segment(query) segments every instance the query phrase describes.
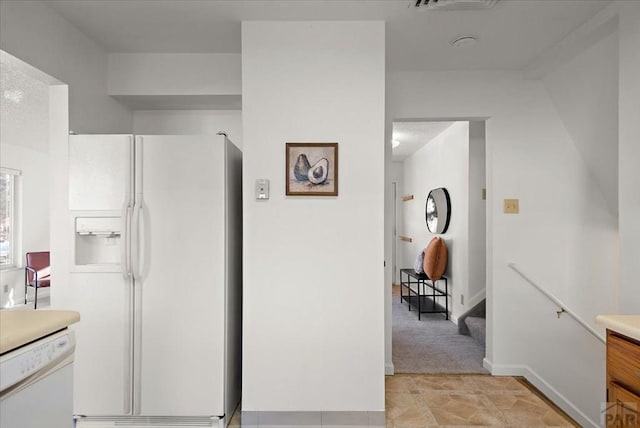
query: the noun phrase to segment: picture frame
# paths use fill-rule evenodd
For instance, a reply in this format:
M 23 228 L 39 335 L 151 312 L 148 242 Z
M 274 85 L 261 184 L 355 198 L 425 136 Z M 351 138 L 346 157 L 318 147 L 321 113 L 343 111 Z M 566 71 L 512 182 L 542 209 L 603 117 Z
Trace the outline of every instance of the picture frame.
M 286 147 L 286 196 L 338 196 L 338 143 L 305 143 L 287 142 Z

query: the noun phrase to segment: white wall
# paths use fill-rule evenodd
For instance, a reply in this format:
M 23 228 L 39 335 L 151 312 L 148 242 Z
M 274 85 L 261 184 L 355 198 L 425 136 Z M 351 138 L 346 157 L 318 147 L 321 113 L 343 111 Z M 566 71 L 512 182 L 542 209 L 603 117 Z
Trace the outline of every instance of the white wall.
M 241 80 L 241 54 L 189 54 L 111 53 L 108 57 L 108 93 L 112 95 L 203 95 L 207 94 L 228 95 L 238 95 L 242 93 Z
M 194 134 L 215 135 L 220 131 L 226 131 L 229 138 L 236 146 L 242 149 L 242 116 L 241 111 L 197 110 L 151 110 L 147 111 L 134 111 L 134 133 L 139 134 Z
M 402 257 L 401 251 L 403 242 L 398 239 L 394 240 L 390 235 L 385 242 L 385 264 L 384 281 L 385 287 L 384 296 L 385 338 L 385 375 L 394 375 L 394 367 L 392 359 L 392 309 L 391 304 L 392 284 L 399 284 L 400 280 L 399 270 L 401 269 Z M 385 212 L 384 225 L 385 231 L 392 231 L 393 227 L 397 227 L 397 237 L 401 235 L 401 227 L 404 216 L 404 208 L 402 198 L 405 194 L 403 181 L 404 169 L 403 162 L 393 162 L 385 164 L 385 193 L 393 196 L 391 183 L 394 181 L 398 184 L 395 205 L 397 221 L 395 226 L 392 221 L 393 217 L 394 203 L 390 198 L 385 198 Z M 392 156 L 391 138 L 392 132 L 392 125 L 385 129 L 385 158 Z M 393 246 L 395 246 L 397 261 L 396 272 L 392 266 L 393 256 Z M 389 108 L 385 107 L 385 118 Z
M 582 157 L 596 184 L 593 191 L 598 193 L 604 198 L 611 213 L 617 215 L 618 205 L 618 35 L 615 31 L 592 46 L 549 72 L 542 80 L 573 143 Z
M 402 267 L 413 267 L 418 251 L 423 250 L 434 236 L 441 236 L 445 241 L 449 251 L 447 272 L 450 297 L 449 304 L 452 319 L 456 319 L 464 310 L 460 303 L 460 295 L 467 295 L 469 278 L 468 263 L 468 241 L 469 213 L 468 204 L 469 182 L 469 123 L 465 121 L 455 123 L 427 143 L 404 162 L 404 192 L 408 195 L 414 195 L 414 199 L 404 203 L 404 221 L 402 234 L 412 238 L 412 242 L 402 242 Z M 451 217 L 448 230 L 444 234 L 436 235 L 429 232 L 425 223 L 425 204 L 429 191 L 441 187 L 447 188 L 451 199 Z
M 242 101 L 241 72 L 241 54 L 167 53 L 110 53 L 108 57 L 108 93 L 135 111 L 152 110 L 198 110 L 211 111 L 240 110 Z
M 384 22 L 242 22 L 244 188 L 244 298 L 243 411 L 384 411 L 383 234 L 385 50 Z M 339 142 L 339 197 L 285 197 L 285 142 Z M 271 179 L 271 199 L 258 201 L 254 197 L 254 183 L 257 178 Z
M 404 190 L 404 167 L 403 162 L 399 162 L 393 161 L 389 167 L 389 182 L 396 182 L 396 197 L 395 201 L 396 217 L 396 225 L 398 238 L 393 244 L 396 248 L 396 268 L 393 275 L 393 284 L 400 284 L 400 277 L 399 273 L 400 269 L 406 267 L 402 265 L 402 260 L 400 252 L 403 242 L 398 239 L 401 234 L 401 230 L 400 228 L 403 223 L 404 213 L 404 203 L 402 199 L 405 195 Z
M 102 48 L 71 25 L 44 2 L 38 1 L 4 1 L 0 2 L 0 48 L 69 85 L 69 117 L 70 129 L 78 133 L 130 133 L 132 129 L 132 115 L 131 111 L 107 95 L 107 55 Z
M 619 217 L 620 239 L 620 277 L 619 306 L 622 313 L 640 313 L 640 293 L 638 289 L 638 279 L 640 275 L 640 264 L 637 259 L 640 252 L 640 200 L 638 196 L 640 187 L 640 124 L 638 117 L 640 94 L 640 48 L 640 2 L 617 2 L 621 9 L 619 17 L 619 143 Z
M 604 347 L 568 317 L 555 318 L 556 307 L 508 268 L 507 263 L 514 262 L 542 286 L 565 301 L 588 322 L 593 322 L 596 314 L 617 311 L 617 303 L 611 295 L 617 281 L 617 239 L 616 220 L 604 206 L 605 201 L 592 191 L 594 181 L 558 116 L 542 82 L 524 80 L 519 73 L 494 71 L 462 72 L 392 72 L 388 77 L 389 119 L 409 118 L 486 118 L 487 181 L 487 262 L 488 328 L 487 357 L 496 372 L 517 371 L 543 387 L 539 380 L 546 379 L 552 389 L 542 388 L 561 403 L 575 417 L 585 424 L 585 416 L 595 421 L 599 416 L 599 404 L 604 398 Z M 503 198 L 520 198 L 520 215 L 502 214 Z
M 481 121 L 470 121 L 469 126 L 469 153 L 468 220 L 468 287 L 464 302 L 464 311 L 470 310 L 486 296 L 486 202 L 483 198 L 483 189 L 486 189 L 486 161 L 485 138 L 485 123 Z
M 188 106 L 191 101 L 195 104 L 210 103 L 221 105 L 230 102 L 229 96 L 237 97 L 239 103 L 242 91 L 241 82 L 241 54 L 131 54 L 113 53 L 108 55 L 108 88 L 109 94 L 140 103 L 171 103 L 172 97 Z M 134 111 L 134 134 L 195 134 L 214 135 L 220 131 L 225 131 L 236 146 L 242 148 L 242 123 L 241 110 L 200 109 L 194 110 L 188 108 L 183 110 L 166 109 L 138 110 Z
M 63 295 L 70 288 L 60 287 L 55 287 L 55 283 L 70 284 L 70 268 L 72 261 L 72 253 L 73 237 L 69 232 L 69 100 L 69 89 L 67 85 L 50 85 L 49 92 L 49 138 L 51 179 L 49 185 L 49 194 L 56 196 L 50 199 L 50 226 L 51 268 L 53 284 L 51 288 L 51 305 L 53 309 L 69 309 L 59 303 L 71 302 L 71 297 Z

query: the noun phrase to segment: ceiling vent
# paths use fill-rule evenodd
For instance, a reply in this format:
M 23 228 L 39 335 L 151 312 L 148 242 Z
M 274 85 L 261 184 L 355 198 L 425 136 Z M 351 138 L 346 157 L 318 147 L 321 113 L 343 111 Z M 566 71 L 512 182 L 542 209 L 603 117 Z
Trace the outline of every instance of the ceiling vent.
M 458 10 L 480 10 L 491 9 L 496 4 L 497 0 L 414 0 L 416 1 L 411 5 L 421 10 L 457 11 Z

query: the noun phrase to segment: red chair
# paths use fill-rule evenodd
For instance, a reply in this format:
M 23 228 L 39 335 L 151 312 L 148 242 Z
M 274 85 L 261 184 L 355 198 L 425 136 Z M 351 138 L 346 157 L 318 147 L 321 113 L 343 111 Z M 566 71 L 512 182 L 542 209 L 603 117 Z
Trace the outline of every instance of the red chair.
M 37 309 L 37 303 L 38 289 L 44 287 L 50 287 L 50 251 L 45 251 L 43 252 L 34 252 L 26 253 L 25 280 L 25 306 L 27 303 L 27 293 L 28 287 L 34 287 L 35 291 L 35 296 L 34 309 Z

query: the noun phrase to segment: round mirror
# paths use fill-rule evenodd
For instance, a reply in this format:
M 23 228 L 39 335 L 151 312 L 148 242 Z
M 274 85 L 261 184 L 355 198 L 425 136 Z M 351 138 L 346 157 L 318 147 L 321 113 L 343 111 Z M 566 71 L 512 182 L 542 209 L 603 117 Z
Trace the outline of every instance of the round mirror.
M 438 188 L 430 191 L 427 198 L 425 212 L 425 216 L 428 230 L 432 233 L 437 234 L 445 233 L 449 225 L 451 209 L 450 198 L 448 192 L 445 188 Z

